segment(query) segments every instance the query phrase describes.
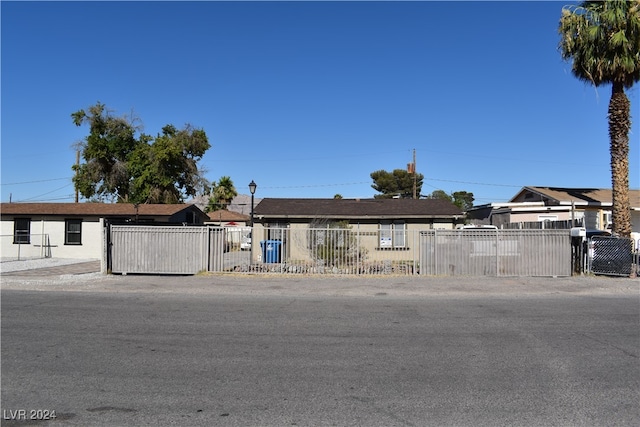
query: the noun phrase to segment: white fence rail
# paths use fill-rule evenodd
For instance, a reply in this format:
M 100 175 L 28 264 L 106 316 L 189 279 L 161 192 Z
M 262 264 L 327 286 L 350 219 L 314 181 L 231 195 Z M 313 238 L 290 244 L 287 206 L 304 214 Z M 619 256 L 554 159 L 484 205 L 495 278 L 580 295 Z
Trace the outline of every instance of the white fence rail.
M 15 235 L 0 235 L 0 246 L 2 249 L 0 256 L 2 261 L 9 261 L 46 258 L 51 257 L 51 248 L 49 234 L 17 234 Z

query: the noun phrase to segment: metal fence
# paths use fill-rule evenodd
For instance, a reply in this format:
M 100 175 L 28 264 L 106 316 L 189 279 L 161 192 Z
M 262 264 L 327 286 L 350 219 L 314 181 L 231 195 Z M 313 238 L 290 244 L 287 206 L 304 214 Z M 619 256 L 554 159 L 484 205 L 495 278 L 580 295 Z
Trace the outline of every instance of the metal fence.
M 522 276 L 571 276 L 571 243 L 569 230 L 503 230 L 493 229 L 409 231 L 405 230 L 395 230 L 387 234 L 383 231 L 364 231 L 345 228 L 292 229 L 288 228 L 269 228 L 264 231 L 263 240 L 253 243 L 253 251 L 260 251 L 251 257 L 252 263 L 244 257 L 244 263 L 237 265 L 227 262 L 225 271 L 286 273 L 291 274 L 345 274 L 368 275 L 392 274 Z
M 0 256 L 2 261 L 9 261 L 46 258 L 51 257 L 51 247 L 49 234 L 18 234 L 16 235 L 0 235 L 0 246 L 2 249 Z
M 633 274 L 637 274 L 638 262 L 638 247 L 633 239 L 616 237 L 594 236 L 588 242 L 588 271 L 594 274 L 617 276 L 629 276 Z
M 571 245 L 569 230 L 553 230 L 515 229 L 511 230 L 491 229 L 464 229 L 462 230 L 434 230 L 421 233 L 420 273 L 425 275 L 520 276 L 571 276 Z
M 419 236 L 418 232 L 396 231 L 383 232 L 355 230 L 348 228 L 337 228 L 328 227 L 299 229 L 281 228 L 265 228 L 264 239 L 253 243 L 253 249 L 260 251 L 252 257 L 257 263 L 252 264 L 250 271 L 307 274 L 413 274 L 418 273 Z
M 108 239 L 108 269 L 113 273 L 193 274 L 219 267 L 216 263 L 219 259 L 215 255 L 221 252 L 223 239 L 220 231 L 216 231 L 211 227 L 149 226 L 127 225 L 111 225 Z M 220 247 L 216 248 L 216 242 Z
M 191 274 L 203 271 L 218 272 L 276 273 L 287 274 L 405 275 L 454 276 L 570 276 L 572 272 L 572 248 L 569 230 L 497 229 L 429 230 L 362 230 L 350 228 L 265 228 L 257 237 L 250 228 L 136 226 L 132 225 L 112 225 L 107 233 L 107 267 L 113 273 Z M 603 237 L 594 237 L 588 243 L 588 273 L 627 276 L 637 273 L 638 253 L 632 240 Z M 11 256 L 3 250 L 2 259 L 23 257 L 47 256 L 48 236 L 32 235 L 30 244 L 15 245 L 15 253 Z

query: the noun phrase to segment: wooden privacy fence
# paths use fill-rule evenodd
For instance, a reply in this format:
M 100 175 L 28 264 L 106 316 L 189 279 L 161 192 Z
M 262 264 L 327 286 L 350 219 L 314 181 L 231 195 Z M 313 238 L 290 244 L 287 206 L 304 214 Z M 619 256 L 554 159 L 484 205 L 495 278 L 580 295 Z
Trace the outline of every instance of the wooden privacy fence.
M 352 228 L 293 229 L 287 228 L 267 228 L 261 240 L 252 232 L 254 239 L 249 250 L 235 243 L 235 238 L 230 233 L 238 232 L 218 227 L 160 227 L 156 226 L 112 225 L 108 234 L 108 268 L 114 273 L 192 274 L 203 271 L 302 274 L 337 274 L 370 275 L 398 274 L 413 275 L 524 276 L 571 276 L 571 240 L 569 230 L 511 230 L 481 229 L 409 231 L 395 229 L 392 237 L 382 232 L 362 232 Z

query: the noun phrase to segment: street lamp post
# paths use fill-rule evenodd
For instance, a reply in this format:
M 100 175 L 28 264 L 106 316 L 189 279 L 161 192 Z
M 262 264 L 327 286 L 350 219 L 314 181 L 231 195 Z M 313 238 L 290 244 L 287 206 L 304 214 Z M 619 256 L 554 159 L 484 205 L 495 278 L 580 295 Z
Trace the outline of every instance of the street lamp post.
M 253 227 L 254 223 L 254 196 L 257 186 L 257 185 L 253 180 L 248 184 L 251 195 L 251 207 L 250 222 L 250 226 Z
M 248 186 L 250 191 L 251 197 L 251 211 L 250 216 L 251 236 L 250 251 L 249 258 L 250 256 L 249 266 L 250 271 L 251 269 L 251 265 L 253 261 L 253 247 L 255 240 L 255 233 L 253 229 L 254 225 L 254 194 L 258 185 L 252 180 Z

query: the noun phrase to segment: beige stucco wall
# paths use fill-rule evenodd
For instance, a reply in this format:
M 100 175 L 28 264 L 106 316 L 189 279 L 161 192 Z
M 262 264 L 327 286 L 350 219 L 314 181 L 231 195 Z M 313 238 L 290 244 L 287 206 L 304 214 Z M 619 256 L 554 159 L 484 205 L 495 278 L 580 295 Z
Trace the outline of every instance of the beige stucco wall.
M 103 225 L 99 219 L 82 219 L 81 245 L 65 245 L 65 218 L 31 216 L 31 240 L 29 244 L 18 245 L 13 243 L 14 219 L 3 219 L 0 223 L 0 257 L 5 258 L 15 258 L 20 250 L 20 256 L 25 258 L 34 257 L 40 257 L 45 255 L 43 244 L 43 235 L 48 235 L 51 255 L 54 258 L 93 259 L 102 259 L 103 237 Z
M 366 261 L 395 260 L 401 260 L 408 257 L 409 252 L 418 250 L 419 232 L 432 229 L 454 229 L 454 223 L 442 223 L 432 224 L 405 224 L 405 250 L 390 250 L 380 249 L 379 223 L 351 224 L 351 232 L 356 246 L 360 248 Z M 308 234 L 309 226 L 305 223 L 291 223 L 287 229 L 286 243 L 281 248 L 285 250 L 281 255 L 283 260 L 296 261 L 313 261 L 308 245 Z M 262 262 L 262 248 L 259 242 L 267 239 L 267 229 L 261 224 L 256 223 L 253 234 L 252 243 L 252 254 L 253 262 Z

